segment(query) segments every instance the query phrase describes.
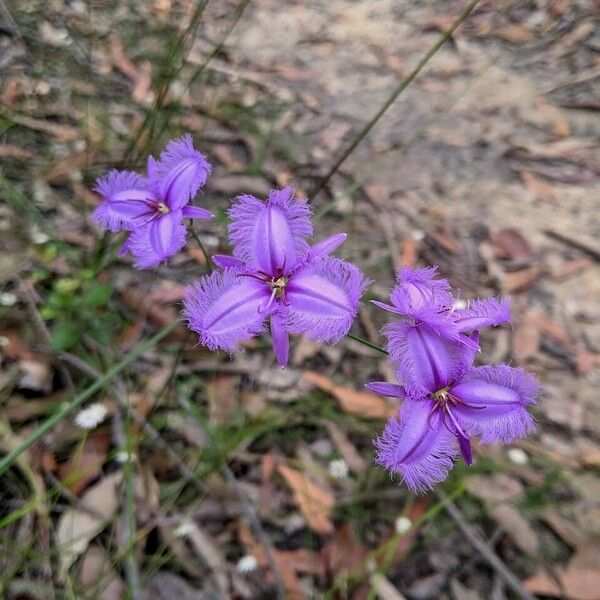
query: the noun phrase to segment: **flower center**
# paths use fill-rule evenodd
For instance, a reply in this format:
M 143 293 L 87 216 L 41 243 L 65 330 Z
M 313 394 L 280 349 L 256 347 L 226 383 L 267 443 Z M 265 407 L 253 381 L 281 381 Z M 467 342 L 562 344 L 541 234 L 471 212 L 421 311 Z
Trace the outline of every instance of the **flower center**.
M 440 389 L 430 394 L 431 398 L 437 403 L 444 406 L 447 402 L 456 403 L 457 400 L 453 396 L 449 394 L 449 386 Z
M 157 206 L 157 212 L 161 214 L 162 215 L 164 215 L 170 212 L 170 210 L 168 206 L 163 202 L 159 202 Z
M 281 276 L 277 278 L 273 278 L 267 283 L 273 292 L 276 298 L 280 299 L 284 297 L 285 291 L 285 287 L 290 279 L 286 277 Z

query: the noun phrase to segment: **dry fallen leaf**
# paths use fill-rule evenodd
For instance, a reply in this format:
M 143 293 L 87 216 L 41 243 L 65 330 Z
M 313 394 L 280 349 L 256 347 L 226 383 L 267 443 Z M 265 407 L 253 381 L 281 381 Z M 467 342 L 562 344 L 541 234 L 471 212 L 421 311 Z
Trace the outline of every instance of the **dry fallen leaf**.
M 335 500 L 334 496 L 327 491 L 322 489 L 303 473 L 284 465 L 279 465 L 278 471 L 291 489 L 293 493 L 294 499 L 307 521 L 311 529 L 316 532 L 324 535 L 332 533 L 334 529 L 330 516 Z
M 539 541 L 536 533 L 529 523 L 514 506 L 507 504 L 500 504 L 490 508 L 490 515 L 506 532 L 512 539 L 518 547 L 530 556 L 536 556 L 539 549 Z
M 368 418 L 386 419 L 396 414 L 397 408 L 389 404 L 384 400 L 374 394 L 366 392 L 360 392 L 353 389 L 336 385 L 329 377 L 310 371 L 305 371 L 303 377 L 308 381 L 320 389 L 329 393 L 337 399 L 342 409 L 347 412 Z
M 522 497 L 524 492 L 523 486 L 519 481 L 504 474 L 499 473 L 490 475 L 475 475 L 466 479 L 466 487 L 469 492 L 479 499 L 492 503 L 496 503 L 510 500 L 513 501 Z
M 514 23 L 499 28 L 495 30 L 495 36 L 513 44 L 526 44 L 534 39 L 533 33 L 521 25 Z
M 533 251 L 530 245 L 520 232 L 512 228 L 504 228 L 491 235 L 491 240 L 496 252 L 499 257 L 514 260 L 530 260 L 533 256 Z
M 124 583 L 113 567 L 110 558 L 99 545 L 91 545 L 83 557 L 79 573 L 79 581 L 82 586 L 87 589 L 96 589 L 98 596 L 93 596 L 99 600 L 121 600 L 125 595 L 126 589 Z
M 107 524 L 119 505 L 119 497 L 118 488 L 123 476 L 120 470 L 105 477 L 87 491 L 81 498 L 81 502 L 85 509 L 70 508 L 63 513 L 59 519 L 56 531 L 56 537 L 59 554 L 60 564 L 59 579 L 65 580 L 68 570 L 73 563 L 86 549 L 89 543 Z
M 524 291 L 530 287 L 538 278 L 540 274 L 540 268 L 533 266 L 513 272 L 506 273 L 502 281 L 502 291 L 506 294 L 514 293 Z
M 600 600 L 600 570 L 591 569 L 570 568 L 566 570 L 561 570 L 557 569 L 555 572 L 560 582 L 560 584 L 544 571 L 540 571 L 533 576 L 524 581 L 524 587 L 529 591 L 535 594 L 561 598 L 565 598 L 568 600 Z

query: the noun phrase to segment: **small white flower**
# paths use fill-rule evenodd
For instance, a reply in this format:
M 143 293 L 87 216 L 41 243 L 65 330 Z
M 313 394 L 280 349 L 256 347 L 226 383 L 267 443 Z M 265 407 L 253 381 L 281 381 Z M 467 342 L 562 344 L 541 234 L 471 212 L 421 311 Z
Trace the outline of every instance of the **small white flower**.
M 5 306 L 12 306 L 16 303 L 18 298 L 17 297 L 14 293 L 6 292 L 2 292 L 4 293 L 0 293 L 0 305 Z
M 30 234 L 31 239 L 34 244 L 39 245 L 43 244 L 49 241 L 50 237 L 45 233 L 35 226 L 31 231 Z
M 100 403 L 93 403 L 83 409 L 76 415 L 74 420 L 76 425 L 81 428 L 90 430 L 96 428 L 107 416 L 108 412 L 105 406 Z
M 329 473 L 333 478 L 340 479 L 345 479 L 348 475 L 348 466 L 344 459 L 340 459 L 330 461 L 328 467 Z
M 123 464 L 129 462 L 129 460 L 133 461 L 137 458 L 135 453 L 130 453 L 126 450 L 120 450 L 115 453 L 114 458 L 117 463 Z
M 518 465 L 525 465 L 529 462 L 529 458 L 526 452 L 520 448 L 510 448 L 507 453 L 509 460 Z
M 188 520 L 184 520 L 174 529 L 173 534 L 176 537 L 184 537 L 191 533 L 194 529 L 194 526 L 192 522 Z
M 395 529 L 398 534 L 402 535 L 408 532 L 412 527 L 412 521 L 408 517 L 404 516 L 399 516 L 395 522 Z
M 238 561 L 236 566 L 236 570 L 241 573 L 248 573 L 254 571 L 258 567 L 257 559 L 252 555 L 245 555 Z

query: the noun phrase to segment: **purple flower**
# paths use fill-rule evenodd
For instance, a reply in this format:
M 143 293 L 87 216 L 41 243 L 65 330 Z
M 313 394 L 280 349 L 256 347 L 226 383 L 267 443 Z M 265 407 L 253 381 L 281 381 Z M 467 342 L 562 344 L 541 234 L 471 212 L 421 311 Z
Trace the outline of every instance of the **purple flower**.
M 471 437 L 480 436 L 481 443 L 510 442 L 534 430 L 534 420 L 525 407 L 534 403 L 539 392 L 538 382 L 522 369 L 504 365 L 473 367 L 474 350 L 463 344 L 446 342 L 431 359 L 423 356 L 418 373 L 422 376 L 418 393 L 408 387 L 380 382 L 369 383 L 366 387 L 375 392 L 404 399 L 398 418 L 390 419 L 381 437 L 376 440 L 377 462 L 394 474 L 399 473 L 411 491 L 425 491 L 446 478 L 456 456 L 460 453 L 467 464 L 472 464 Z
M 378 451 L 377 462 L 394 474 L 399 472 L 411 491 L 423 491 L 444 480 L 453 465 L 454 458 L 460 453 L 467 464 L 472 464 L 471 437 L 479 436 L 482 443 L 509 442 L 525 435 L 534 428 L 534 421 L 526 407 L 535 402 L 540 389 L 536 380 L 521 369 L 505 365 L 473 367 L 474 357 L 479 348 L 479 329 L 505 322 L 510 318 L 510 308 L 507 300 L 487 299 L 472 300 L 466 309 L 454 310 L 454 301 L 448 281 L 436 278 L 436 268 L 414 270 L 406 268 L 398 272 L 397 285 L 391 293 L 391 305 L 375 302 L 381 307 L 399 316 L 398 320 L 385 326 L 382 331 L 388 338 L 388 348 L 391 362 L 395 364 L 401 385 L 378 382 L 367 384 L 367 388 L 377 393 L 404 399 L 398 417 L 390 420 L 376 445 Z
M 361 295 L 368 283 L 354 265 L 328 255 L 347 239 L 345 234 L 337 234 L 311 247 L 306 240 L 312 233 L 309 208 L 306 203 L 294 200 L 292 188 L 271 191 L 266 203 L 249 195 L 238 197 L 229 212 L 231 223 L 229 233 L 233 248 L 233 256 L 215 256 L 213 260 L 224 271 L 211 274 L 188 288 L 184 305 L 190 328 L 199 334 L 202 343 L 212 349 L 236 350 L 242 342 L 262 332 L 268 318 L 277 361 L 283 368 L 288 362 L 289 334 L 304 334 L 311 340 L 335 343 L 347 333 L 356 315 Z
M 454 310 L 454 300 L 448 281 L 444 279 L 435 279 L 437 268 L 413 269 L 406 267 L 397 272 L 397 283 L 390 296 L 391 304 L 373 301 L 375 305 L 397 315 L 398 319 L 386 325 L 381 332 L 388 338 L 388 349 L 391 361 L 396 364 L 400 378 L 407 386 L 424 391 L 422 372 L 425 364 L 431 369 L 436 369 L 436 357 L 452 342 L 476 349 L 480 346 L 474 337 L 467 334 L 485 327 L 499 325 L 510 320 L 510 307 L 507 299 L 498 300 L 493 298 L 471 300 L 466 309 Z
M 121 256 L 129 251 L 135 256 L 135 268 L 147 268 L 157 265 L 181 250 L 185 244 L 186 229 L 183 223 L 183 218 L 208 219 L 214 216 L 208 210 L 190 205 L 191 200 L 205 183 L 212 168 L 204 156 L 194 148 L 191 135 L 187 134 L 180 138 L 169 142 L 157 161 L 150 155 L 147 165 L 147 178 L 133 172 L 113 170 L 97 181 L 95 189 L 104 199 L 93 213 L 94 220 L 110 231 L 126 230 L 131 232 L 121 249 Z

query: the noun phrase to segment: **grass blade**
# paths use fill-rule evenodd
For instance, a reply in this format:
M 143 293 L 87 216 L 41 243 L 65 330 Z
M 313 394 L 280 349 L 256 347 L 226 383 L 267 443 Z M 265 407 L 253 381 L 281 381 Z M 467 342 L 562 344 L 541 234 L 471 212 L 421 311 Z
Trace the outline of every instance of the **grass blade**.
M 354 138 L 352 141 L 336 162 L 319 182 L 316 187 L 308 196 L 314 199 L 317 194 L 323 190 L 331 178 L 373 128 L 379 120 L 396 100 L 407 88 L 438 51 L 450 38 L 454 32 L 460 25 L 471 13 L 480 0 L 471 0 L 465 8 L 452 24 L 449 29 L 445 31 L 423 57 L 409 75 L 402 80 L 379 110 Z
M 104 375 L 71 400 L 62 404 L 56 412 L 40 425 L 20 444 L 8 453 L 0 462 L 0 476 L 4 473 L 20 455 L 34 444 L 56 425 L 106 385 L 115 377 L 130 365 L 146 351 L 153 347 L 173 331 L 181 321 L 177 320 L 164 327 L 150 339 L 140 344 L 135 348 L 120 362 L 107 371 Z

